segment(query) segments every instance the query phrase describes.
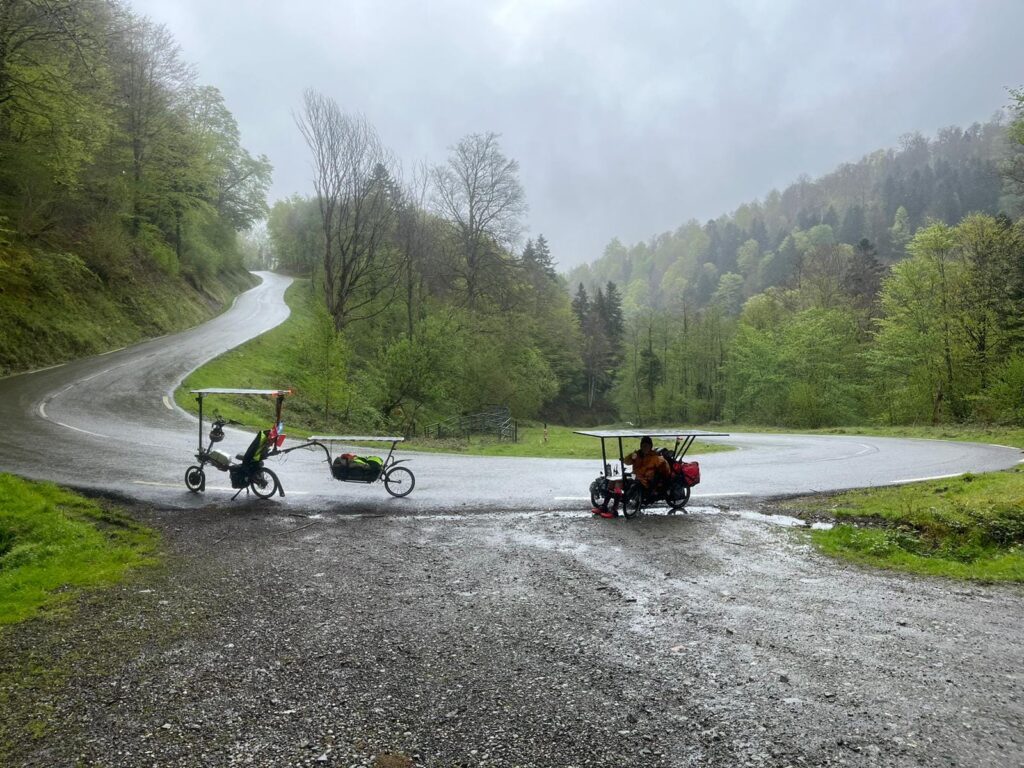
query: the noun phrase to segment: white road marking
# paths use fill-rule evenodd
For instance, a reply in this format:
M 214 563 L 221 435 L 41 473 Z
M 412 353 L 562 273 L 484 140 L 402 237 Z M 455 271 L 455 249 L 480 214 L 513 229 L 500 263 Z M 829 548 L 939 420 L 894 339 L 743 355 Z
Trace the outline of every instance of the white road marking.
M 162 399 L 163 399 L 163 403 L 168 410 L 172 410 L 173 412 L 173 406 L 168 396 L 164 395 Z
M 48 419 L 45 409 L 46 404 L 45 400 L 39 404 L 38 412 L 43 419 Z
M 103 356 L 112 354 L 123 350 L 127 347 L 123 346 L 121 347 L 116 349 L 110 350 L 99 355 L 97 356 Z
M 591 497 L 577 496 L 556 496 L 552 499 L 562 501 L 562 500 L 575 501 L 581 501 L 585 500 L 589 501 Z
M 77 432 L 105 439 L 114 439 L 109 436 L 93 432 L 60 422 L 51 422 L 58 425 Z
M 55 365 L 18 373 L 10 374 L 6 376 L 0 377 L 0 380 L 2 380 L 19 376 L 26 376 L 62 367 L 67 364 L 65 363 Z
M 890 485 L 911 484 L 909 483 L 923 482 L 933 480 L 946 479 L 960 477 L 963 473 L 954 473 L 952 474 L 948 474 L 936 476 L 925 477 L 897 480 L 889 483 Z

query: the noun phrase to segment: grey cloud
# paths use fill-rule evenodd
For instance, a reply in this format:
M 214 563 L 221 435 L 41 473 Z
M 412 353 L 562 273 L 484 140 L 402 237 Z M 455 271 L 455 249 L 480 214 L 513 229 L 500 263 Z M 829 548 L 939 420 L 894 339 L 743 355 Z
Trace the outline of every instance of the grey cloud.
M 290 118 L 306 86 L 335 97 L 344 108 L 365 114 L 407 166 L 423 159 L 439 163 L 450 145 L 468 132 L 497 131 L 507 154 L 519 160 L 530 206 L 529 231 L 545 234 L 563 268 L 598 257 L 612 236 L 630 242 L 676 227 L 688 219 L 714 217 L 806 173 L 816 175 L 882 146 L 893 146 L 903 133 L 986 119 L 1006 101 L 1005 87 L 1024 84 L 1024 48 L 1017 37 L 1024 26 L 1024 3 L 1008 0 L 985 2 L 734 2 L 708 3 L 547 0 L 392 2 L 209 2 L 205 0 L 133 0 L 138 11 L 169 25 L 205 82 L 219 87 L 238 119 L 248 148 L 268 154 L 275 166 L 274 197 L 311 191 L 307 152 Z

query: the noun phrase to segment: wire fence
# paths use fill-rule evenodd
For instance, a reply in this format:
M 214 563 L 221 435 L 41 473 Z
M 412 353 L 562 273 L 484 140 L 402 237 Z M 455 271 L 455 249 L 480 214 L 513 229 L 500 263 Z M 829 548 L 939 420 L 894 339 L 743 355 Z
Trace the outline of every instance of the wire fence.
M 518 442 L 518 421 L 512 417 L 509 407 L 494 407 L 483 412 L 458 416 L 424 426 L 421 433 L 423 437 L 438 439 L 456 437 L 467 438 L 471 435 L 488 435 L 513 442 Z M 416 437 L 415 430 L 411 437 Z

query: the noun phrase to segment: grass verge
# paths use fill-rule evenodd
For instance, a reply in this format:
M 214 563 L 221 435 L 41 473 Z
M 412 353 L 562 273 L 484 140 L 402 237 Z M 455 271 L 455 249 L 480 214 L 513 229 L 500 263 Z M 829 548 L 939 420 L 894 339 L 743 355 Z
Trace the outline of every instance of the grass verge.
M 785 504 L 804 518 L 830 518 L 838 523 L 832 529 L 812 531 L 811 538 L 822 552 L 863 564 L 921 574 L 976 580 L 1024 582 L 1024 470 L 1019 467 L 1011 470 L 891 487 L 847 492 L 832 496 L 795 499 Z
M 595 438 L 574 434 L 575 427 L 548 425 L 546 442 L 543 425 L 534 423 L 520 424 L 517 444 L 486 437 L 474 436 L 464 439 L 429 440 L 420 438 L 402 444 L 406 449 L 429 452 L 441 452 L 491 456 L 515 456 L 522 457 L 599 459 L 601 455 L 600 442 Z M 733 450 L 731 446 L 719 443 L 695 442 L 687 456 Z M 637 449 L 636 440 L 623 440 L 624 450 L 628 452 Z M 617 453 L 617 444 L 608 443 L 609 459 L 612 452 Z M 665 445 L 671 448 L 671 441 L 655 441 L 656 445 Z
M 34 483 L 6 474 L 0 475 L 0 626 L 18 622 L 59 606 L 78 590 L 117 582 L 129 569 L 156 562 L 157 534 L 118 511 L 47 483 Z
M 186 410 L 197 414 L 196 400 L 189 390 L 216 387 L 258 388 L 293 388 L 297 393 L 287 400 L 285 408 L 286 433 L 292 438 L 337 431 L 322 424 L 322 409 L 308 399 L 306 393 L 321 389 L 309 380 L 308 339 L 316 335 L 315 318 L 308 281 L 296 280 L 284 294 L 292 313 L 285 323 L 213 360 L 190 374 L 175 392 L 175 401 Z M 517 444 L 481 436 L 436 440 L 420 438 L 404 442 L 401 447 L 408 450 L 476 455 L 554 458 L 600 458 L 600 445 L 596 439 L 573 434 L 573 428 L 549 425 L 546 443 L 542 424 L 521 422 Z M 253 429 L 269 428 L 273 420 L 273 406 L 271 400 L 255 397 L 218 396 L 204 401 L 204 416 L 215 411 L 230 421 Z M 697 442 L 689 452 L 694 455 L 732 450 L 724 444 Z M 379 453 L 381 443 L 368 444 Z M 626 450 L 634 450 L 636 446 L 629 444 Z

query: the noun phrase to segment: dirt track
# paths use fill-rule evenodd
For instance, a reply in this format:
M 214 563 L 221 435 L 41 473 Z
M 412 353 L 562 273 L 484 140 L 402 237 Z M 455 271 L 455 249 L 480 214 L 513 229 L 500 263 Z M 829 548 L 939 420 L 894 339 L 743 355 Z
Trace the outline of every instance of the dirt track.
M 883 574 L 835 563 L 812 552 L 800 533 L 724 514 L 653 515 L 628 523 L 565 513 L 358 517 L 329 513 L 309 519 L 262 507 L 222 505 L 203 512 L 136 512 L 165 532 L 169 566 L 88 600 L 76 622 L 33 622 L 0 636 L 0 664 L 54 668 L 62 674 L 37 673 L 33 687 L 2 690 L 13 714 L 4 747 L 14 765 L 288 765 L 467 766 L 1024 765 L 1024 651 L 1020 631 L 1024 591 Z M 10 740 L 27 727 L 39 738 Z

